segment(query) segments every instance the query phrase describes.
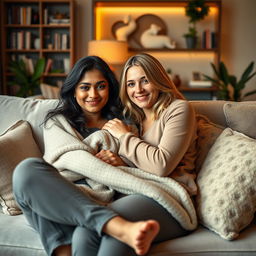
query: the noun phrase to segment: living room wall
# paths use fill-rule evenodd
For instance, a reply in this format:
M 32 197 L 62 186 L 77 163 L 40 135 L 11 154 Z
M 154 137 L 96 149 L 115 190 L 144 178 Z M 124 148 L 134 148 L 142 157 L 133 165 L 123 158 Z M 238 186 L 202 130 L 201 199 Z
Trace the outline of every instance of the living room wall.
M 240 78 L 241 74 L 249 63 L 252 61 L 256 61 L 256 35 L 255 31 L 256 23 L 256 17 L 255 13 L 256 7 L 256 0 L 222 0 L 222 18 L 221 25 L 222 23 L 221 34 L 221 60 L 227 65 L 229 72 Z M 87 45 L 89 40 L 92 39 L 92 19 L 91 15 L 92 11 L 91 5 L 91 0 L 75 0 L 76 2 L 75 14 L 76 20 L 76 38 L 75 43 L 76 47 L 76 59 L 87 55 Z M 245 91 L 246 92 L 256 88 L 256 76 L 248 82 Z M 246 100 L 256 100 L 256 95 L 246 97 Z

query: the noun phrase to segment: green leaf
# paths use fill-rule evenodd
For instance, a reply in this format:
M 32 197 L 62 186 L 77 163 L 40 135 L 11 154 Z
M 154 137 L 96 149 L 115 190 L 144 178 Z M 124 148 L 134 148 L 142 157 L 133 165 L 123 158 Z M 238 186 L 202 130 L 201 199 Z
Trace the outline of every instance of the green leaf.
M 39 79 L 40 79 L 44 71 L 45 65 L 45 60 L 46 59 L 42 58 L 38 60 L 35 67 L 34 73 L 33 73 L 31 81 L 34 82 Z
M 222 62 L 220 62 L 219 71 L 219 75 L 220 81 L 221 79 L 224 83 L 224 84 L 228 85 L 229 83 L 229 77 L 227 69 L 224 63 Z
M 28 82 L 28 78 L 26 74 L 21 70 L 17 69 L 11 67 L 10 70 L 14 73 L 15 77 L 14 75 L 14 80 L 19 84 L 27 84 Z
M 246 80 L 252 71 L 253 70 L 254 62 L 251 62 L 245 70 L 242 75 L 240 80 Z
M 46 59 L 42 58 L 37 61 L 34 71 L 32 75 L 28 73 L 27 69 L 26 71 L 26 66 L 23 60 L 15 61 L 10 62 L 9 67 L 9 68 L 14 75 L 13 82 L 12 84 L 16 84 L 20 86 L 20 88 L 16 95 L 19 96 L 25 97 L 33 95 L 34 91 L 34 89 L 38 87 L 40 82 L 39 78 L 40 79 L 44 71 L 45 64 L 45 60 Z
M 255 72 L 250 76 L 248 77 L 244 80 L 241 79 L 240 81 L 245 84 L 245 83 L 251 79 L 255 74 L 256 76 L 256 72 Z
M 230 75 L 229 77 L 229 81 L 231 85 L 234 89 L 237 89 L 237 79 L 234 75 Z
M 204 75 L 203 73 L 203 77 L 210 81 L 211 81 L 216 84 L 219 84 L 219 81 L 215 79 L 208 76 L 209 75 Z
M 219 79 L 220 79 L 220 75 L 216 67 L 213 63 L 210 63 L 214 71 L 214 72 Z
M 256 90 L 255 90 L 248 92 L 244 94 L 244 97 L 249 96 L 255 94 L 256 94 Z

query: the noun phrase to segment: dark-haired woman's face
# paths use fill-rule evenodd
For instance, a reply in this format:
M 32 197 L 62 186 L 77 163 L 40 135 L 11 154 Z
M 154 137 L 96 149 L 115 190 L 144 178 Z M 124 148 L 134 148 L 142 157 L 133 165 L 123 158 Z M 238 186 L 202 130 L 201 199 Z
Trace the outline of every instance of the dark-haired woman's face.
M 109 97 L 109 86 L 108 82 L 100 71 L 96 69 L 92 69 L 94 70 L 87 71 L 82 78 L 76 87 L 74 96 L 75 96 L 77 102 L 80 106 L 86 115 L 87 114 L 91 114 L 96 113 L 94 114 L 101 112 L 101 111 L 108 101 Z

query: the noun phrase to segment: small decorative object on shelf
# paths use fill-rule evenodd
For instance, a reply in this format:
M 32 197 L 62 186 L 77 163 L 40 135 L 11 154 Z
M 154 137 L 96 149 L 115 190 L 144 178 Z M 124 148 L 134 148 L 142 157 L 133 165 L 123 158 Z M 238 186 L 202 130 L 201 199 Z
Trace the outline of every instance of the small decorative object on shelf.
M 65 14 L 59 13 L 55 13 L 54 15 L 49 17 L 49 24 L 69 24 L 70 22 L 70 21 L 69 17 Z
M 134 19 L 133 19 L 131 15 L 126 15 L 123 20 L 124 21 L 119 21 L 113 24 L 113 29 L 115 29 L 114 34 L 115 34 L 116 39 L 119 41 L 127 41 L 128 36 L 136 29 L 137 25 Z M 117 27 L 115 30 L 116 25 Z
M 177 88 L 179 88 L 181 85 L 181 80 L 179 75 L 177 74 L 175 74 L 173 80 L 174 83 Z
M 205 18 L 208 15 L 209 11 L 209 7 L 210 6 L 206 5 L 205 0 L 189 0 L 187 5 L 185 9 L 185 13 L 188 18 L 189 16 L 189 22 L 191 25 L 188 31 L 184 36 L 186 40 L 187 48 L 196 48 L 197 44 L 197 34 L 196 23 L 201 20 Z
M 160 27 L 155 24 L 151 24 L 149 28 L 142 33 L 140 41 L 141 45 L 145 48 L 159 49 L 164 48 L 174 49 L 176 46 L 176 45 L 175 41 L 171 40 L 167 35 L 158 35 L 158 33 L 161 29 Z

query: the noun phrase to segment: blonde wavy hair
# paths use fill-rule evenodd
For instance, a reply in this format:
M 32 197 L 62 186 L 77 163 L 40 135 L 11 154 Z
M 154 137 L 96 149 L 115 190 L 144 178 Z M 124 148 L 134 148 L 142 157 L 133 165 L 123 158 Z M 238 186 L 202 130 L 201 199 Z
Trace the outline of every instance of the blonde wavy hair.
M 127 83 L 126 85 L 127 77 L 127 71 L 133 66 L 140 66 L 144 71 L 148 80 L 159 92 L 158 101 L 154 104 L 153 109 L 154 119 L 157 120 L 162 112 L 170 105 L 173 99 L 185 99 L 183 95 L 178 91 L 175 85 L 161 64 L 157 59 L 150 55 L 145 53 L 140 53 L 129 58 L 125 64 L 121 75 L 121 79 L 120 98 L 124 107 L 124 115 L 128 117 L 133 119 L 136 123 L 141 123 L 145 116 L 144 111 L 131 101 L 127 93 Z

